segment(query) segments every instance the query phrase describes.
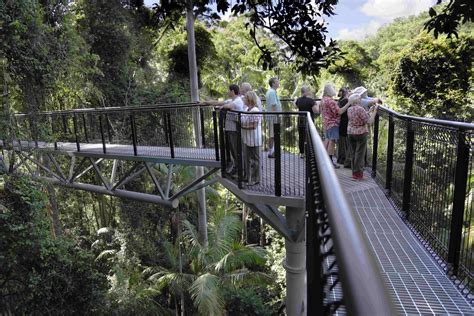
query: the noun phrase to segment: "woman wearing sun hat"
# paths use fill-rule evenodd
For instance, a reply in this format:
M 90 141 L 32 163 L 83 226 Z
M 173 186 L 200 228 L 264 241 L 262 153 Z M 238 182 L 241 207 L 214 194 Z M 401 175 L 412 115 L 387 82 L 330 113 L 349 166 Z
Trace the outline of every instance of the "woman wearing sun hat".
M 373 121 L 377 112 L 378 105 L 372 106 L 368 112 L 361 106 L 361 98 L 359 94 L 353 93 L 349 98 L 348 104 L 350 105 L 348 112 L 349 123 L 347 131 L 351 148 L 352 157 L 351 158 L 352 178 L 356 180 L 363 180 L 363 171 L 365 163 L 365 156 L 367 147 L 367 143 L 369 131 L 367 125 Z

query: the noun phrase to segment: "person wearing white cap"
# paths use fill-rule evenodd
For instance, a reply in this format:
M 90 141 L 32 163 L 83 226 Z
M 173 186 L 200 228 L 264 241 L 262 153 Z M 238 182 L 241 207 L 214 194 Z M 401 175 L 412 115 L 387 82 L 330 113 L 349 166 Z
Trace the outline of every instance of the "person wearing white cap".
M 365 87 L 361 86 L 352 90 L 352 94 L 356 94 L 360 96 L 361 100 L 361 105 L 367 112 L 371 106 L 377 104 L 382 104 L 382 100 L 380 98 L 376 98 L 368 97 L 367 90 Z
M 365 163 L 365 157 L 367 146 L 367 142 L 369 131 L 367 125 L 372 122 L 377 112 L 378 105 L 371 107 L 369 111 L 366 111 L 361 105 L 361 98 L 359 94 L 353 93 L 349 98 L 348 104 L 350 104 L 350 108 L 348 110 L 348 117 L 349 121 L 347 131 L 351 148 L 352 157 L 351 158 L 352 178 L 355 180 L 363 180 L 363 170 Z

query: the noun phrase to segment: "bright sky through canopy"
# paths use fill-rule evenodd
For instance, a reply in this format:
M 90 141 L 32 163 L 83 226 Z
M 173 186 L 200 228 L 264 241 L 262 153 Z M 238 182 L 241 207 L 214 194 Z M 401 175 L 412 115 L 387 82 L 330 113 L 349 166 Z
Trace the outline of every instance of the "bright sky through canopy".
M 365 36 L 375 34 L 378 29 L 383 25 L 399 17 L 405 17 L 418 14 L 429 9 L 437 0 L 340 0 L 335 11 L 337 15 L 328 19 L 329 25 L 328 24 L 329 36 L 335 39 L 350 39 L 359 40 L 364 38 Z M 158 0 L 145 0 L 145 5 L 150 6 Z

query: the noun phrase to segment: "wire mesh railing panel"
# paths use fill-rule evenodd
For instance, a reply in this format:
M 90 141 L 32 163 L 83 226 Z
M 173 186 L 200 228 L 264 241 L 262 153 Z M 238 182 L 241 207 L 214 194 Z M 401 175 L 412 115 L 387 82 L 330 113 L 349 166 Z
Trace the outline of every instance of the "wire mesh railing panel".
M 381 114 L 379 117 L 378 141 L 377 152 L 377 163 L 376 180 L 384 187 L 386 186 L 387 154 L 388 141 L 389 125 L 389 119 L 388 115 Z
M 459 276 L 468 291 L 474 289 L 474 201 L 474 133 L 471 132 L 466 134 L 466 137 L 469 145 L 469 155 L 468 174 L 466 188 L 464 211 L 462 230 L 462 237 L 460 253 L 460 265 Z M 470 303 L 474 303 L 474 298 L 472 298 Z
M 465 123 L 446 121 L 402 115 L 382 106 L 373 129 L 374 133 L 373 143 L 378 142 L 377 150 L 372 150 L 376 155 L 373 160 L 372 169 L 378 181 L 383 187 L 424 244 L 426 244 L 437 260 L 447 263 L 447 270 L 457 276 L 461 281 L 459 286 L 467 293 L 472 293 L 474 270 L 474 245 L 473 194 L 473 136 L 474 125 Z
M 15 115 L 15 139 L 23 141 L 18 145 L 37 147 L 39 140 L 42 148 L 49 148 L 69 150 L 101 152 L 108 154 L 178 158 L 197 160 L 218 160 L 217 143 L 218 132 L 216 115 L 213 108 L 194 104 L 167 105 L 138 108 L 134 107 L 120 108 L 86 109 L 55 112 L 43 112 L 35 114 L 21 114 Z
M 225 166 L 222 171 L 223 176 L 236 182 L 243 189 L 279 196 L 285 196 L 300 197 L 304 196 L 305 161 L 303 156 L 304 148 L 300 148 L 299 144 L 301 136 L 304 145 L 306 129 L 304 125 L 297 123 L 302 115 L 297 112 L 279 113 L 272 114 L 267 112 L 247 112 L 221 111 L 219 117 L 222 122 L 220 129 L 224 143 L 221 149 L 221 153 L 224 157 Z
M 165 110 L 150 110 L 148 111 L 140 111 L 133 112 L 133 116 L 135 129 L 138 155 L 153 156 L 161 155 L 162 156 L 171 157 L 169 133 L 170 128 L 169 125 L 169 113 Z
M 407 128 L 407 124 L 404 120 L 394 119 L 394 142 L 393 159 L 392 182 L 391 189 L 392 197 L 397 206 L 401 209 L 403 200 L 404 178 L 406 146 Z
M 455 130 L 414 122 L 413 127 L 415 135 L 414 146 L 413 178 L 412 182 L 411 203 L 409 213 L 409 220 L 437 252 L 441 256 L 447 260 L 452 214 L 452 208 L 456 159 L 457 139 Z

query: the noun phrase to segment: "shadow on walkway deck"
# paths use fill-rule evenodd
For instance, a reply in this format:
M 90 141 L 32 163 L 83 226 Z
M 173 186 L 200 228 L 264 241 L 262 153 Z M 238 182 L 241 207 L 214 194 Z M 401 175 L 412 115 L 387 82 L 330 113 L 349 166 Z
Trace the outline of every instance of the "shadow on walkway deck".
M 440 266 L 405 223 L 385 195 L 383 191 L 366 172 L 364 181 L 354 181 L 351 177 L 351 171 L 347 169 L 338 169 L 337 174 L 348 199 L 359 218 L 365 235 L 374 254 L 398 313 L 407 315 L 420 314 L 465 314 L 474 315 L 474 308 L 455 286 Z

